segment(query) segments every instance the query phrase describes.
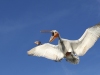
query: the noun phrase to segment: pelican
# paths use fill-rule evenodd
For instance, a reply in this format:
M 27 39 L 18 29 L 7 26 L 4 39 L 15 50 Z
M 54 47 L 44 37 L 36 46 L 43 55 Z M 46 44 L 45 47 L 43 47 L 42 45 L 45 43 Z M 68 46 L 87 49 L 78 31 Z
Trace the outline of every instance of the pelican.
M 81 56 L 85 55 L 88 50 L 93 46 L 100 36 L 100 23 L 98 24 L 97 24 L 91 27 L 87 28 L 82 36 L 77 40 L 70 40 L 61 38 L 58 32 L 59 31 L 54 30 L 50 31 L 48 31 L 52 33 L 52 35 L 49 41 L 50 42 L 51 42 L 56 38 L 58 37 L 59 39 L 58 45 L 54 45 L 49 43 L 46 43 L 42 45 L 40 45 L 37 47 L 33 48 L 26 53 L 30 54 L 28 55 L 39 56 L 45 57 L 52 60 L 58 60 L 58 61 L 65 57 L 68 59 L 69 59 L 70 62 L 76 64 L 79 62 L 79 58 L 78 57 L 74 57 L 76 56 L 74 55 Z M 75 60 L 71 59 L 73 58 L 77 59 Z M 46 31 L 41 31 L 44 32 L 48 32 Z

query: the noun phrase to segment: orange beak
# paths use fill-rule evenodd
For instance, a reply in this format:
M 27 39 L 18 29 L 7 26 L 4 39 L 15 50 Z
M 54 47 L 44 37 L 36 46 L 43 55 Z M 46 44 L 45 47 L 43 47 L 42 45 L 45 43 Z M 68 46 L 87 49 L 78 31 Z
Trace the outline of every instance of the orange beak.
M 54 33 L 54 36 L 51 36 L 49 42 L 51 42 L 58 37 L 59 37 L 59 33 Z

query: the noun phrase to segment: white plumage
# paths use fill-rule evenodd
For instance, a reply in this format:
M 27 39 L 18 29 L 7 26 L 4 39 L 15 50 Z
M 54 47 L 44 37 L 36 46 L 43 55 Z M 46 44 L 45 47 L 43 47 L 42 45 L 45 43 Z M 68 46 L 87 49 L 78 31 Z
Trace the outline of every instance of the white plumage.
M 78 56 L 82 56 L 93 46 L 100 36 L 100 24 L 98 24 L 94 26 L 87 29 L 86 30 L 82 36 L 82 37 L 78 39 L 78 40 L 74 42 L 74 41 L 71 42 L 72 44 L 73 49 Z
M 43 57 L 53 60 L 59 61 L 60 60 L 64 57 L 63 53 L 62 52 L 58 47 L 58 45 L 54 45 L 47 43 L 45 43 L 45 44 L 37 46 L 28 51 L 28 55 L 38 56 L 41 57 L 39 56 Z
M 100 36 L 100 24 L 98 24 L 94 26 L 87 29 L 86 30 L 82 36 L 77 40 L 71 40 L 60 38 L 60 35 L 58 35 L 56 30 L 53 30 L 49 32 L 53 33 L 51 39 L 50 37 L 50 42 L 52 42 L 57 36 L 59 39 L 58 45 L 54 45 L 47 43 L 46 43 L 42 45 L 36 46 L 38 47 L 33 48 L 27 52 L 29 54 L 27 55 L 40 56 L 45 57 L 52 60 L 56 60 L 58 61 L 65 57 L 69 62 L 76 64 L 79 62 L 79 58 L 78 56 L 82 56 L 93 46 Z M 65 55 L 69 52 L 71 52 L 71 54 L 67 55 Z M 72 54 L 74 53 L 75 55 Z M 77 56 L 75 56 L 76 54 Z

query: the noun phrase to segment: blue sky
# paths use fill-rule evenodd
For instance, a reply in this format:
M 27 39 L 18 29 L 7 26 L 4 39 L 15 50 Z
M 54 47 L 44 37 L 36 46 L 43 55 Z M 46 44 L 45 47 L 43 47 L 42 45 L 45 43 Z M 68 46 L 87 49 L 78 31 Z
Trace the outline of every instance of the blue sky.
M 94 46 L 82 57 L 80 57 L 80 62 L 78 65 L 74 65 L 69 63 L 64 60 L 63 60 L 60 62 L 55 62 L 51 60 L 45 58 L 39 57 L 41 58 L 37 57 L 28 56 L 26 52 L 32 48 L 36 46 L 33 41 L 40 40 L 44 43 L 48 42 L 49 40 L 50 34 L 42 34 L 41 35 L 40 30 L 45 30 L 43 29 L 50 30 L 54 29 L 56 30 L 60 33 L 61 37 L 73 40 L 78 39 L 84 33 L 85 29 L 96 24 L 100 22 L 100 0 L 15 0 L 0 0 L 0 75 L 100 75 L 100 51 L 99 47 L 100 41 L 99 39 Z M 56 38 L 56 40 L 52 42 L 52 44 L 56 44 L 58 43 Z

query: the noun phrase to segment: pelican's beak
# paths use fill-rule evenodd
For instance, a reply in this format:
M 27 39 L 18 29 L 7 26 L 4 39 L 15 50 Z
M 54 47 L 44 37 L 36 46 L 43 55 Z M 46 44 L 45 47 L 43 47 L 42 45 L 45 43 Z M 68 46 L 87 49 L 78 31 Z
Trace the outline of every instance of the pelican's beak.
M 51 42 L 58 37 L 59 37 L 59 33 L 57 32 L 52 34 L 55 34 L 51 36 L 49 42 Z

